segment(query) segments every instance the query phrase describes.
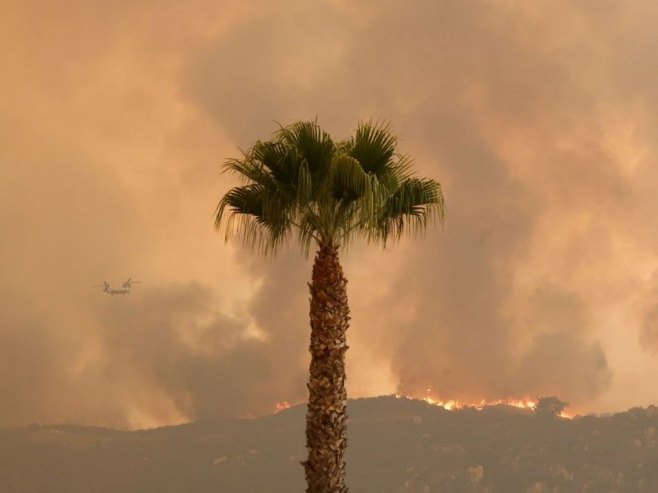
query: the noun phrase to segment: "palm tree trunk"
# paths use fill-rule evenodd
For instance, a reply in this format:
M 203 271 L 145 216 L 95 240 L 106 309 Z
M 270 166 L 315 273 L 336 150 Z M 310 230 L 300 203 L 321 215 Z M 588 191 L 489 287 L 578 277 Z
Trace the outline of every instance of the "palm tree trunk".
M 346 333 L 350 320 L 346 289 L 347 280 L 344 278 L 336 247 L 321 245 L 315 258 L 310 289 L 311 354 L 310 375 L 308 384 L 309 398 L 306 422 L 306 434 L 308 459 L 302 463 L 305 469 L 308 493 L 346 493 L 344 452 L 347 444 L 345 371 Z

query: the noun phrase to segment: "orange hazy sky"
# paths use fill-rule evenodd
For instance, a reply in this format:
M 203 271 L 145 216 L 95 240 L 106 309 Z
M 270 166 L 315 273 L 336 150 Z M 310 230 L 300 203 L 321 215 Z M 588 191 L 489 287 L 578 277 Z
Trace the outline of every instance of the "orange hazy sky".
M 136 428 L 217 416 L 248 416 L 273 412 L 277 401 L 302 402 L 306 395 L 309 261 L 295 248 L 265 260 L 213 232 L 213 209 L 234 179 L 220 173 L 221 162 L 274 132 L 279 124 L 314 118 L 337 139 L 346 137 L 364 118 L 391 120 L 401 150 L 415 156 L 418 173 L 441 181 L 448 204 L 448 224 L 420 239 L 409 239 L 386 250 L 356 242 L 343 256 L 353 319 L 349 332 L 348 389 L 352 397 L 396 393 L 472 401 L 557 395 L 580 412 L 605 412 L 658 403 L 658 53 L 658 3 L 651 1 L 521 0 L 373 0 L 209 1 L 62 1 L 0 0 L 0 228 L 0 427 L 46 421 Z M 129 277 L 143 281 L 128 297 L 111 297 L 89 288 L 105 280 L 116 286 Z

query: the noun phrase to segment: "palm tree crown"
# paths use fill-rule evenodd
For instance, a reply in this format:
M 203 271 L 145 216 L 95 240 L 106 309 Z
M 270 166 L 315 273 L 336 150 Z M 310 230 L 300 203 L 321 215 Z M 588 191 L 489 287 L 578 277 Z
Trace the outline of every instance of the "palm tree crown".
M 337 143 L 314 122 L 299 122 L 281 128 L 270 141 L 259 141 L 239 159 L 228 160 L 224 168 L 241 176 L 245 184 L 231 189 L 220 201 L 215 212 L 215 227 L 226 226 L 226 238 L 235 233 L 241 234 L 247 244 L 266 253 L 273 253 L 296 231 L 300 243 L 307 255 L 313 240 L 322 245 L 337 248 L 348 244 L 355 234 L 372 241 L 380 241 L 385 244 L 388 239 L 398 239 L 408 230 L 412 233 L 424 231 L 429 220 L 437 218 L 442 221 L 445 215 L 445 204 L 439 183 L 431 179 L 416 178 L 411 171 L 411 158 L 396 151 L 397 142 L 388 125 L 367 122 L 359 125 L 352 137 Z

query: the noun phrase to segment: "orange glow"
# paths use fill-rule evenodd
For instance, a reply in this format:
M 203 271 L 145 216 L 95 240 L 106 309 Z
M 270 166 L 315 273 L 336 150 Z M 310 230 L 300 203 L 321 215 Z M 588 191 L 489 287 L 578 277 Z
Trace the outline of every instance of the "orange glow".
M 490 400 L 482 399 L 479 401 L 471 401 L 467 402 L 454 399 L 445 400 L 435 396 L 429 388 L 427 392 L 425 396 L 403 396 L 397 393 L 395 398 L 403 398 L 408 399 L 421 400 L 429 404 L 441 407 L 447 410 L 457 410 L 465 408 L 474 408 L 478 410 L 497 405 L 506 405 L 528 410 L 533 411 L 537 400 L 525 397 L 519 398 L 510 398 Z M 563 411 L 560 415 L 560 417 L 572 419 L 573 415 Z
M 427 389 L 426 396 L 411 396 L 395 394 L 395 398 L 423 401 L 431 405 L 438 406 L 450 411 L 468 408 L 473 408 L 479 410 L 489 407 L 500 405 L 505 405 L 528 410 L 533 412 L 537 401 L 531 398 L 510 398 L 490 400 L 482 399 L 479 401 L 462 401 L 455 399 L 444 400 L 433 395 L 431 389 Z M 304 404 L 305 401 L 296 402 L 292 404 L 287 401 L 280 401 L 275 404 L 275 414 L 294 406 Z M 564 411 L 560 413 L 560 417 L 569 419 L 573 419 L 576 414 Z
M 280 412 L 291 407 L 291 406 L 288 401 L 280 401 L 282 402 L 277 402 L 275 405 L 275 414 Z

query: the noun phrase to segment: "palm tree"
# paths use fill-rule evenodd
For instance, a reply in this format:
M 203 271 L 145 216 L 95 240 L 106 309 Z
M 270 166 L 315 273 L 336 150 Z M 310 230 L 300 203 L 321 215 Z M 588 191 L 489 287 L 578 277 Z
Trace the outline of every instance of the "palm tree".
M 239 175 L 244 184 L 231 189 L 221 198 L 215 212 L 215 227 L 225 227 L 227 241 L 232 234 L 240 234 L 246 244 L 268 254 L 274 253 L 294 235 L 307 256 L 312 245 L 316 250 L 310 286 L 311 363 L 308 386 L 309 396 L 306 423 L 307 460 L 302 463 L 305 469 L 308 493 L 341 493 L 349 491 L 345 485 L 346 411 L 345 367 L 346 333 L 350 321 L 345 279 L 339 260 L 339 251 L 356 237 L 384 244 L 389 240 L 399 239 L 405 232 L 420 233 L 433 219 L 444 220 L 445 204 L 439 183 L 434 180 L 414 177 L 410 158 L 395 151 L 397 142 L 388 125 L 370 122 L 359 124 L 353 136 L 337 143 L 314 122 L 298 122 L 281 128 L 267 141 L 259 141 L 238 159 L 229 159 L 224 169 Z

